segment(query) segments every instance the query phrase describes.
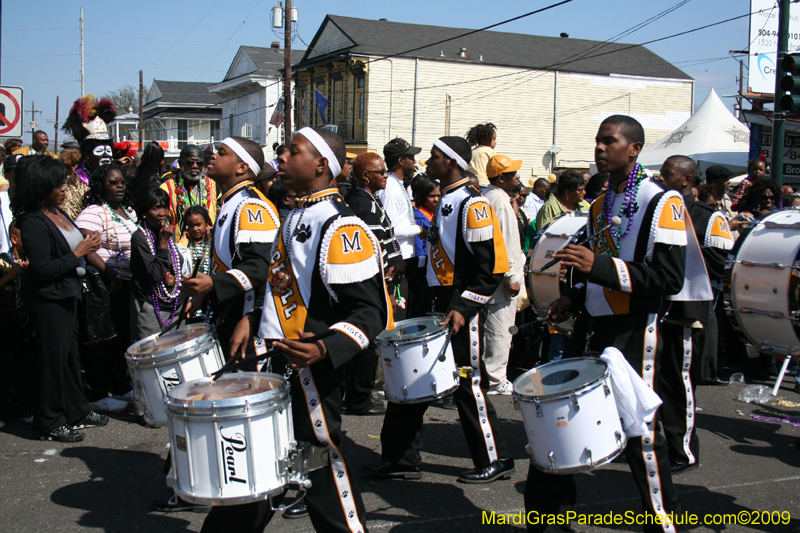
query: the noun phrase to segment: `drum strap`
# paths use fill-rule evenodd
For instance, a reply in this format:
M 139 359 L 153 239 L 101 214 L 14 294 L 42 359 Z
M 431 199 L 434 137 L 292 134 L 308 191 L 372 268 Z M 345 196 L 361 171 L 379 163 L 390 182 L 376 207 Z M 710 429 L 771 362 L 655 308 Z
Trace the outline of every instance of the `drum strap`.
M 322 408 L 318 392 L 310 368 L 304 367 L 299 370 L 299 378 L 306 401 L 308 410 L 317 440 L 327 446 L 331 469 L 333 470 L 333 477 L 348 526 L 353 533 L 360 533 L 364 531 L 364 527 L 360 521 L 353 496 L 353 489 L 350 483 L 346 466 L 339 450 L 331 440 Z
M 488 412 L 484 394 L 480 387 L 481 381 L 480 359 L 481 343 L 481 336 L 479 320 L 480 313 L 476 313 L 470 320 L 469 329 L 470 353 L 470 360 L 473 372 L 472 382 L 472 392 L 475 399 L 478 410 L 478 417 L 485 441 L 489 462 L 492 463 L 498 460 L 496 445 L 492 427 L 489 421 Z

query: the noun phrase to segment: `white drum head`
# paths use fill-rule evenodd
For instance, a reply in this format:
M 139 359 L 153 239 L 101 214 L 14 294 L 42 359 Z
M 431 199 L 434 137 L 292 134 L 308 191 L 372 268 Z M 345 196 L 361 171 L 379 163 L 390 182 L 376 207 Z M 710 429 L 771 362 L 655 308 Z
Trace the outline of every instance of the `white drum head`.
M 273 393 L 282 393 L 288 384 L 282 377 L 274 374 L 247 372 L 248 373 L 227 374 L 214 381 L 210 379 L 201 379 L 182 384 L 169 392 L 170 402 L 183 403 L 200 407 L 214 403 L 220 406 L 220 402 L 242 403 L 238 398 L 259 396 L 269 396 Z
M 396 323 L 394 330 L 386 330 L 380 333 L 376 338 L 376 344 L 398 344 L 419 341 L 426 337 L 440 333 L 446 327 L 439 324 L 445 319 L 444 315 L 436 315 L 432 316 L 405 320 Z
M 549 398 L 560 397 L 571 392 L 581 389 L 601 379 L 607 371 L 607 366 L 605 362 L 599 359 L 591 358 L 572 358 L 563 360 L 551 362 L 532 369 L 520 376 L 513 384 L 514 395 L 521 399 L 528 400 L 545 400 Z
M 141 356 L 150 355 L 176 347 L 199 338 L 213 329 L 209 324 L 201 323 L 183 326 L 178 330 L 174 330 L 160 337 L 156 335 L 148 337 L 136 343 L 128 348 L 128 354 L 134 356 Z

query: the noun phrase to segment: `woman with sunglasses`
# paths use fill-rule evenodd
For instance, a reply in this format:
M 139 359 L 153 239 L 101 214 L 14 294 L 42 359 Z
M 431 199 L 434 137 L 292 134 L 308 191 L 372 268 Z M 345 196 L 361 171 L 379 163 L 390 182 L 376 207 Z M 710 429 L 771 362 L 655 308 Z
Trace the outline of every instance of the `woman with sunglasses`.
M 762 218 L 771 212 L 777 210 L 781 201 L 781 191 L 777 184 L 771 179 L 764 178 L 753 184 L 742 199 L 741 204 L 741 208 L 737 220 L 748 223 Z

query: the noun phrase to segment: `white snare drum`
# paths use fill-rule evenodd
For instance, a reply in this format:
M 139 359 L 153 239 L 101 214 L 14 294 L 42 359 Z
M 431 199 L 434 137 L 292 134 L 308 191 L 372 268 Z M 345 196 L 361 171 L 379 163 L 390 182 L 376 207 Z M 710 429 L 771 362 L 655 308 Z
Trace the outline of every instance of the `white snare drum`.
M 551 303 L 560 297 L 565 290 L 573 286 L 572 277 L 572 269 L 564 268 L 560 262 L 540 273 L 539 269 L 552 260 L 552 256 L 566 246 L 571 238 L 584 231 L 588 219 L 586 213 L 576 212 L 568 212 L 555 219 L 549 224 L 538 231 L 532 246 L 532 254 L 526 269 L 528 295 L 533 309 L 539 317 L 544 318 Z M 571 318 L 561 323 L 557 324 L 553 327 L 563 334 L 570 334 L 575 321 Z
M 800 212 L 792 209 L 773 213 L 760 220 L 756 226 L 743 239 L 734 261 L 729 261 L 726 267 L 726 308 L 734 323 L 743 334 L 746 340 L 762 351 L 779 355 L 800 353 L 800 263 Z
M 171 390 L 165 405 L 169 420 L 172 465 L 175 476 L 173 488 L 180 497 L 192 503 L 218 505 L 232 505 L 264 500 L 283 491 L 294 475 L 288 458 L 295 444 L 288 382 L 282 376 L 267 373 L 246 372 L 224 375 L 215 381 L 207 378 L 186 383 Z
M 185 382 L 206 377 L 224 364 L 222 352 L 213 326 L 206 324 L 190 324 L 170 332 L 159 338 L 156 333 L 130 346 L 125 356 L 132 380 L 137 412 L 141 412 L 149 426 L 162 427 L 167 425 L 167 416 L 164 410 L 164 400 L 171 389 Z
M 374 339 L 379 351 L 385 382 L 385 393 L 387 400 L 402 403 L 415 403 L 434 400 L 452 392 L 459 386 L 459 376 L 450 344 L 447 328 L 438 324 L 445 318 L 442 314 L 428 317 L 411 319 L 397 322 L 394 329 L 383 331 Z
M 519 403 L 528 440 L 532 463 L 537 469 L 554 474 L 570 474 L 588 470 L 611 461 L 624 450 L 626 438 L 617 409 L 605 362 L 595 358 L 570 358 L 541 365 L 521 375 L 513 384 L 513 396 Z

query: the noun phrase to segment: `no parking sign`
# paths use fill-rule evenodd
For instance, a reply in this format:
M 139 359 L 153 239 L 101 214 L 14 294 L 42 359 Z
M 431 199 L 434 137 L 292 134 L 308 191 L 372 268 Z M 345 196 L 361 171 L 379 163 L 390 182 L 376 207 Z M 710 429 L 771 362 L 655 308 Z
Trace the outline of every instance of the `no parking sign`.
M 17 138 L 22 137 L 23 133 L 22 115 L 23 89 L 20 87 L 4 86 L 0 86 L 0 137 L 10 137 Z

